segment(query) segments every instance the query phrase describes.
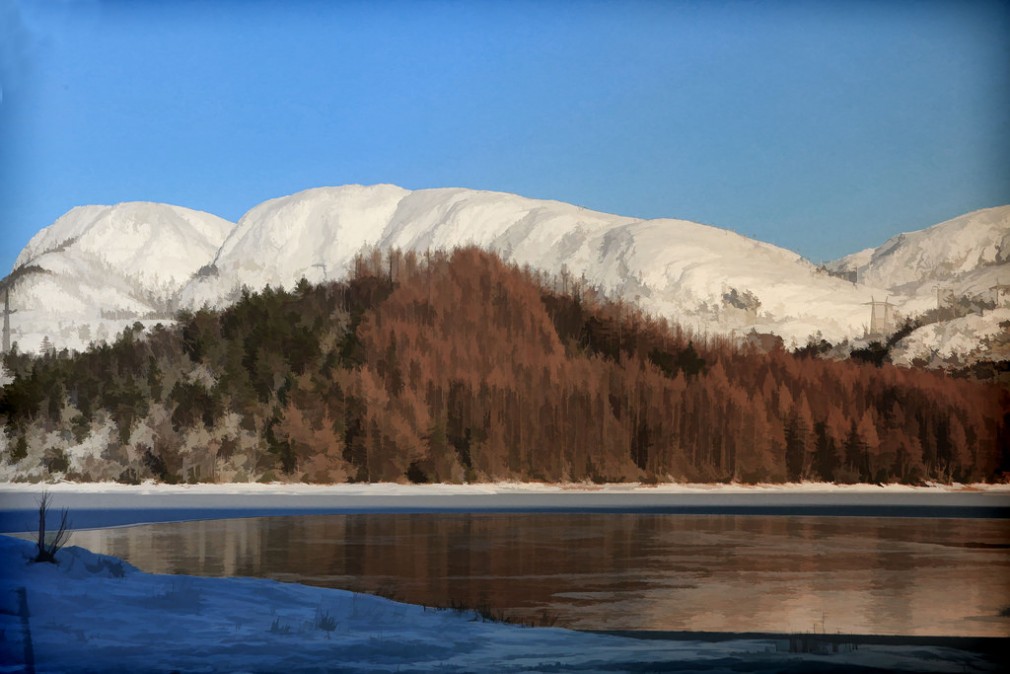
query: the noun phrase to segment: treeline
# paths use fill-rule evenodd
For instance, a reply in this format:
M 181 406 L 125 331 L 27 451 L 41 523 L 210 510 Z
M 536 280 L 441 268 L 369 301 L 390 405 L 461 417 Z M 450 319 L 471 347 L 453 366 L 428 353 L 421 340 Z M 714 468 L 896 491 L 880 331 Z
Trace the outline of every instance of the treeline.
M 773 481 L 902 482 L 991 480 L 1010 470 L 1007 393 L 997 388 L 919 370 L 820 359 L 779 349 L 766 353 L 719 338 L 700 339 L 619 301 L 610 301 L 568 274 L 555 279 L 510 265 L 476 248 L 449 253 L 372 255 L 358 258 L 347 282 L 245 293 L 228 309 L 179 313 L 176 326 L 126 330 L 112 345 L 97 345 L 84 354 L 8 355 L 7 368 L 18 376 L 0 394 L 7 439 L 3 473 L 9 479 L 36 479 L 60 474 L 83 480 L 233 481 L 250 480 L 462 482 L 510 479 L 560 481 Z

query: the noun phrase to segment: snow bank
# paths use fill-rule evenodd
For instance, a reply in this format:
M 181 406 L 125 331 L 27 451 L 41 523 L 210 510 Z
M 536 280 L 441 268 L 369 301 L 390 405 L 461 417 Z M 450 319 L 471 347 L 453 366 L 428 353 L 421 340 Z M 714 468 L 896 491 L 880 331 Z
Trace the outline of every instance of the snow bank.
M 27 661 L 38 671 L 195 671 L 206 672 L 329 671 L 356 672 L 387 671 L 498 672 L 549 671 L 655 671 L 672 667 L 702 672 L 767 671 L 815 667 L 876 667 L 887 670 L 952 671 L 997 669 L 980 655 L 948 648 L 873 645 L 834 655 L 776 653 L 776 641 L 765 639 L 736 639 L 714 642 L 686 639 L 645 640 L 548 628 L 527 628 L 481 621 L 473 612 L 432 610 L 370 596 L 259 579 L 220 579 L 146 574 L 117 559 L 73 547 L 58 552 L 59 565 L 29 563 L 33 547 L 29 542 L 0 536 L 0 567 L 6 571 L 0 582 L 0 663 L 5 671 L 19 671 Z
M 148 480 L 138 486 L 112 482 L 79 482 L 61 481 L 39 484 L 20 482 L 0 482 L 0 494 L 41 492 L 160 495 L 270 495 L 423 496 L 541 494 L 674 494 L 780 494 L 869 495 L 906 494 L 985 493 L 1010 495 L 1010 484 L 952 484 L 930 483 L 924 486 L 893 484 L 841 484 L 814 482 L 763 484 L 663 483 L 659 484 L 623 483 L 602 484 L 582 483 L 495 482 L 491 483 L 451 484 L 351 483 L 327 485 L 296 483 L 211 483 L 169 485 Z

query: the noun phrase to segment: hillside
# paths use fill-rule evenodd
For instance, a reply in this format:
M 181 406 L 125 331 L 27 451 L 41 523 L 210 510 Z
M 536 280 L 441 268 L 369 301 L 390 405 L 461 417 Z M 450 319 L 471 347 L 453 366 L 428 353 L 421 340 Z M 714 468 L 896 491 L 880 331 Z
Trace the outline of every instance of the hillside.
M 972 212 L 922 230 L 900 234 L 878 247 L 848 256 L 828 265 L 835 272 L 853 272 L 860 283 L 886 288 L 905 316 L 922 316 L 926 324 L 898 343 L 893 354 L 896 362 L 909 365 L 914 360 L 931 364 L 962 364 L 981 359 L 1010 360 L 1010 301 L 1004 291 L 998 299 L 992 288 L 998 284 L 1010 284 L 1010 205 Z
M 510 194 L 460 189 L 407 190 L 389 185 L 318 188 L 263 203 L 243 216 L 215 259 L 212 271 L 193 280 L 182 292 L 182 301 L 189 306 L 214 305 L 233 298 L 243 284 L 255 289 L 268 284 L 290 287 L 303 277 L 311 281 L 342 280 L 354 255 L 367 247 L 423 251 L 475 245 L 511 261 L 553 274 L 568 273 L 585 279 L 602 290 L 701 331 L 708 330 L 726 334 L 755 328 L 801 342 L 818 330 L 835 340 L 857 333 L 868 319 L 864 303 L 873 292 L 821 273 L 795 253 L 721 229 L 681 220 L 665 219 L 646 221 L 592 211 L 562 202 L 530 199 Z
M 1010 261 L 1010 205 L 971 212 L 923 230 L 904 233 L 892 238 L 877 248 L 868 250 L 840 259 L 831 265 L 833 269 L 856 271 L 860 282 L 914 295 L 925 284 L 954 283 L 981 268 L 1007 265 Z
M 210 214 L 164 204 L 134 202 L 108 206 L 90 206 L 75 208 L 35 235 L 18 256 L 14 269 L 3 285 L 11 287 L 11 307 L 18 312 L 12 321 L 16 330 L 13 337 L 24 348 L 36 350 L 45 336 L 54 347 L 85 348 L 92 339 L 107 339 L 137 318 L 154 315 L 169 319 L 175 311 L 178 292 L 200 267 L 210 262 L 234 224 Z
M 293 287 L 302 277 L 313 283 L 344 280 L 356 255 L 374 249 L 425 252 L 473 244 L 524 267 L 592 285 L 595 289 L 700 332 L 742 338 L 752 331 L 780 335 L 787 345 L 802 345 L 813 335 L 834 343 L 863 340 L 871 326 L 869 300 L 887 300 L 894 306 L 890 321 L 869 338 L 883 338 L 909 317 L 926 317 L 932 327 L 895 346 L 891 354 L 896 363 L 959 366 L 980 359 L 1006 359 L 1009 347 L 998 337 L 1006 318 L 984 313 L 996 307 L 990 287 L 1010 278 L 1007 243 L 1010 232 L 1010 207 L 981 210 L 919 232 L 912 232 L 820 268 L 788 250 L 750 239 L 728 230 L 675 219 L 641 220 L 587 210 L 578 206 L 502 193 L 459 189 L 408 190 L 390 185 L 315 188 L 253 206 L 235 225 L 210 215 L 168 205 L 139 203 L 76 208 L 31 240 L 3 285 L 11 288 L 13 338 L 23 350 L 36 351 L 41 347 L 84 349 L 92 339 L 106 340 L 139 319 L 146 326 L 169 320 L 175 307 L 225 307 L 238 299 L 242 288 Z
M 46 229 L 26 248 L 9 278 L 12 307 L 19 312 L 13 322 L 13 337 L 24 350 L 37 350 L 45 337 L 52 346 L 83 349 L 91 338 L 106 338 L 135 321 L 164 320 L 170 307 L 228 306 L 245 286 L 256 291 L 268 284 L 290 288 L 302 278 L 315 282 L 342 280 L 355 254 L 373 247 L 423 251 L 476 244 L 511 261 L 550 273 L 580 278 L 606 292 L 700 331 L 720 333 L 772 332 L 799 344 L 818 331 L 834 341 L 862 333 L 868 321 L 866 298 L 885 291 L 858 287 L 820 271 L 791 251 L 743 237 L 728 230 L 674 219 L 641 220 L 591 211 L 561 202 L 530 199 L 510 194 L 459 189 L 406 190 L 392 185 L 350 186 L 314 189 L 261 203 L 244 215 L 236 226 L 208 215 L 207 231 L 186 233 L 185 227 L 165 227 L 163 214 L 186 211 L 166 205 L 144 204 L 147 215 L 135 204 L 75 209 Z M 90 234 L 91 240 L 107 242 L 114 255 L 72 237 L 95 219 L 103 225 L 102 236 Z M 172 232 L 169 238 L 144 240 L 136 228 Z M 46 275 L 24 273 L 43 257 Z M 59 253 L 55 259 L 39 254 L 46 250 Z
M 997 388 L 920 371 L 805 358 L 779 349 L 766 353 L 719 338 L 702 338 L 646 315 L 624 302 L 607 300 L 580 281 L 525 272 L 475 248 L 420 257 L 397 252 L 355 259 L 349 281 L 243 294 L 230 308 L 181 313 L 176 327 L 131 328 L 115 342 L 79 355 L 10 356 L 5 366 L 18 376 L 1 390 L 0 413 L 5 419 L 3 479 L 44 479 L 55 475 L 84 480 L 245 481 L 281 479 L 314 482 L 374 481 L 473 482 L 508 479 L 559 481 L 778 481 L 806 479 L 854 482 L 990 479 L 1007 470 L 1007 393 Z

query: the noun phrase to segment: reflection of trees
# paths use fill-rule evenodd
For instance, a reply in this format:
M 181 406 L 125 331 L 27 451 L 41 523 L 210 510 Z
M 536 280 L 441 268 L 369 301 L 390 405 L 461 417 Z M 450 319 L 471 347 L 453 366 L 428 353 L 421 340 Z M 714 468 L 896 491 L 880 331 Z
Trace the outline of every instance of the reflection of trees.
M 486 604 L 516 618 L 534 618 L 543 606 L 558 616 L 560 625 L 594 629 L 657 629 L 719 631 L 820 630 L 823 615 L 827 632 L 950 633 L 1000 629 L 999 623 L 966 623 L 964 617 L 995 613 L 1010 602 L 1010 560 L 1003 549 L 984 546 L 1010 543 L 1010 524 L 1000 521 L 807 517 L 525 514 L 521 515 L 448 514 L 444 515 L 349 515 L 261 518 L 164 524 L 75 533 L 75 544 L 124 558 L 147 571 L 215 575 L 253 575 L 394 596 L 398 600 L 433 606 Z
M 910 549 L 907 542 L 887 536 L 888 522 L 878 526 L 872 539 L 872 550 L 868 553 L 867 564 L 870 574 L 870 591 L 875 596 L 888 595 L 888 601 L 878 601 L 868 604 L 864 616 L 866 623 L 875 631 L 882 631 L 895 624 L 912 625 L 911 588 L 919 582 L 915 551 Z

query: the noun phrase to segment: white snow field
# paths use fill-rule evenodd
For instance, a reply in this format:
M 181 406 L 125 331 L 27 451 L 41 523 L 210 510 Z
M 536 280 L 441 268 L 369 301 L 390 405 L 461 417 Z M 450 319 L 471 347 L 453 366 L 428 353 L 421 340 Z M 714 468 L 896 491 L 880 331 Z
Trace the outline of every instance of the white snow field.
M 841 259 L 828 265 L 835 269 L 857 271 L 859 282 L 886 287 L 898 293 L 910 286 L 917 289 L 921 286 L 949 282 L 982 267 L 1001 265 L 1004 272 L 1010 271 L 1006 265 L 1010 262 L 1010 205 L 974 211 L 922 230 L 907 232 L 891 238 L 879 247 L 862 251 Z M 921 289 L 927 292 L 933 287 Z
M 109 206 L 76 207 L 36 234 L 17 257 L 12 275 L 11 308 L 18 312 L 12 316 L 12 338 L 23 351 L 36 351 L 46 336 L 54 348 L 84 349 L 93 340 L 109 340 L 138 318 L 156 314 L 167 320 L 173 313 L 179 290 L 201 267 L 209 263 L 235 224 L 210 214 L 176 206 L 145 202 L 130 202 Z
M 674 219 L 641 220 L 593 211 L 562 202 L 532 199 L 505 193 L 452 188 L 411 191 L 390 185 L 315 188 L 266 202 L 250 210 L 239 221 L 214 260 L 215 274 L 196 277 L 180 294 L 185 305 L 219 304 L 244 284 L 254 289 L 269 284 L 290 287 L 303 277 L 311 281 L 342 279 L 356 253 L 370 247 L 422 251 L 472 244 L 497 253 L 507 260 L 559 275 L 563 268 L 612 294 L 637 303 L 652 313 L 671 317 L 699 331 L 729 333 L 736 329 L 774 330 L 789 339 L 803 340 L 818 329 L 835 339 L 849 334 L 866 322 L 866 290 L 822 273 L 796 253 L 715 227 Z M 741 296 L 749 291 L 760 303 L 752 312 L 723 300 L 733 289 Z
M 998 671 L 995 663 L 982 654 L 936 645 L 860 645 L 858 649 L 823 655 L 793 654 L 779 649 L 788 642 L 767 638 L 738 638 L 720 641 L 684 638 L 649 640 L 548 628 L 529 628 L 483 621 L 472 611 L 441 611 L 348 592 L 249 578 L 216 579 L 144 573 L 117 559 L 72 546 L 57 553 L 58 564 L 32 564 L 33 543 L 0 535 L 0 671 L 73 672 L 538 672 L 693 671 L 697 672 L 846 670 L 939 672 Z
M 11 296 L 13 338 L 23 350 L 36 351 L 45 336 L 54 347 L 84 348 L 93 339 L 109 339 L 135 320 L 169 322 L 173 306 L 223 306 L 234 300 L 243 285 L 257 291 L 267 284 L 291 288 L 301 277 L 313 282 L 343 279 L 355 254 L 373 247 L 419 251 L 474 244 L 512 261 L 557 275 L 564 270 L 609 293 L 703 333 L 743 336 L 752 329 L 781 335 L 789 347 L 819 333 L 830 341 L 861 337 L 870 323 L 870 299 L 888 299 L 906 316 L 935 306 L 937 283 L 957 294 L 988 295 L 993 284 L 1010 280 L 1010 205 L 974 212 L 921 231 L 909 233 L 827 265 L 832 271 L 857 271 L 859 284 L 831 276 L 794 252 L 723 229 L 678 219 L 643 220 L 598 212 L 575 205 L 503 193 L 455 188 L 408 190 L 392 185 L 320 187 L 267 201 L 250 209 L 236 225 L 211 215 L 165 204 L 137 203 L 75 208 L 35 236 L 17 259 Z M 944 347 L 942 330 L 929 338 L 931 348 Z M 998 322 L 994 317 L 981 317 L 987 331 Z M 34 265 L 45 271 L 24 272 Z
M 904 233 L 892 238 L 877 248 L 864 250 L 829 264 L 831 270 L 856 272 L 859 283 L 888 288 L 891 300 L 905 316 L 913 316 L 935 307 L 947 297 L 995 300 L 994 286 L 1010 283 L 1010 205 L 974 211 L 922 230 Z M 972 355 L 1000 360 L 1008 359 L 1005 347 L 993 349 L 993 338 L 1010 333 L 1005 326 L 1010 319 L 1010 306 L 1005 293 L 1001 293 L 999 306 L 994 310 L 923 326 L 899 342 L 894 355 L 896 364 L 909 365 L 914 357 L 930 361 L 937 357 L 944 359 Z

